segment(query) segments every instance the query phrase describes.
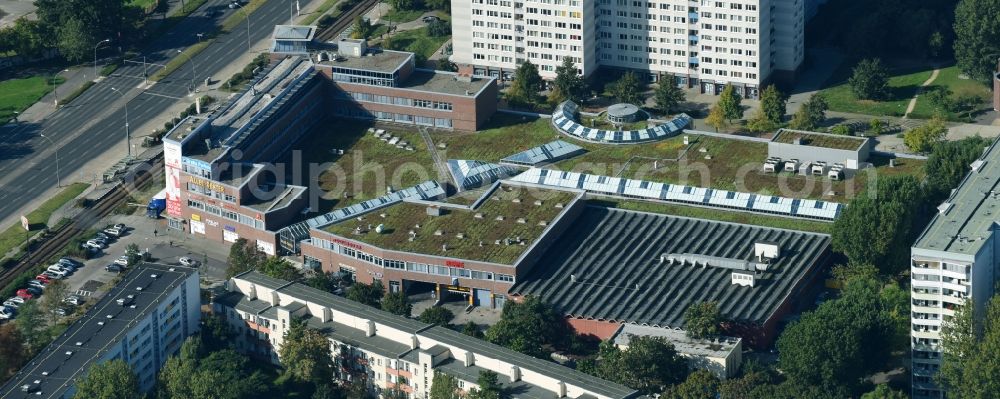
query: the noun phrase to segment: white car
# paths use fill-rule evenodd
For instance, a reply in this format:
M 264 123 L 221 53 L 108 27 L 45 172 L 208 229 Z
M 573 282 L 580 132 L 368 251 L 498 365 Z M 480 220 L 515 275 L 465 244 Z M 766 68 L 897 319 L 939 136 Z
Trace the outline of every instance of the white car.
M 128 227 L 125 224 L 119 223 L 112 225 L 111 228 L 116 229 L 122 232 L 123 232 L 127 231 Z
M 36 280 L 32 280 L 27 284 L 31 287 L 35 287 L 41 290 L 45 290 L 45 284 L 40 281 Z
M 10 312 L 9 312 L 5 309 L 1 310 L 0 311 L 0 319 L 7 320 L 5 319 L 10 319 L 14 317 L 14 314 Z
M 126 255 L 122 255 L 112 263 L 127 267 L 129 262 L 129 257 Z
M 4 302 L 3 301 L 3 306 L 8 307 L 15 308 L 15 309 L 19 307 L 22 304 L 20 303 L 9 300 L 8 300 Z
M 60 274 L 62 275 L 49 271 L 47 271 L 43 273 L 43 274 L 51 279 L 61 279 L 65 278 L 65 274 Z
M 196 260 L 193 259 L 189 257 L 180 257 L 178 262 L 182 265 L 191 267 L 195 267 L 199 265 L 200 263 Z
M 107 247 L 107 243 L 103 242 L 99 240 L 91 239 L 86 242 L 86 245 L 95 248 L 103 249 Z
M 25 301 L 26 300 L 18 296 L 15 296 L 10 298 L 6 301 L 10 302 L 14 302 L 19 304 L 23 304 Z
M 64 300 L 65 303 L 75 305 L 79 305 L 82 303 L 82 299 L 80 296 L 74 295 L 69 295 L 71 296 L 67 296 Z
M 69 271 L 70 270 L 60 265 L 50 265 L 46 270 L 46 272 L 57 274 L 61 274 L 63 275 L 68 274 Z
M 123 233 L 122 230 L 114 228 L 108 228 L 102 231 L 104 232 L 104 233 L 110 236 L 116 237 L 120 237 Z

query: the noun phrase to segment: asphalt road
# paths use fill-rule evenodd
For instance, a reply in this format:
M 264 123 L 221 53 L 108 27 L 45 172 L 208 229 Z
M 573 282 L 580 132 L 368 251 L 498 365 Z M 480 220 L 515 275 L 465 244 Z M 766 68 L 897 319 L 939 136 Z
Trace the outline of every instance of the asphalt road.
M 125 113 L 122 107 L 127 102 L 129 126 L 133 129 L 133 138 L 137 135 L 134 129 L 169 108 L 181 98 L 193 103 L 194 97 L 187 97 L 192 81 L 201 86 L 209 75 L 216 81 L 229 78 L 214 75 L 247 51 L 247 32 L 244 21 L 230 33 L 222 35 L 194 58 L 145 92 L 136 87 L 143 83 L 143 64 L 129 63 L 41 122 L 8 124 L 0 128 L 0 219 L 5 219 L 22 207 L 33 202 L 42 203 L 41 194 L 55 185 L 56 152 L 59 158 L 59 169 L 65 183 L 79 178 L 76 172 L 86 163 L 116 146 L 121 149 L 120 156 L 124 157 Z M 199 41 L 197 33 L 209 31 L 236 10 L 227 8 L 228 0 L 209 0 L 206 4 L 150 45 L 136 60 L 141 61 L 144 54 L 148 63 L 164 64 L 179 51 Z M 291 0 L 269 0 L 250 15 L 251 27 L 250 42 L 254 43 L 271 35 L 274 25 L 288 22 Z M 134 150 L 140 149 L 141 140 L 132 139 Z M 38 134 L 43 133 L 54 141 L 54 146 Z M 157 67 L 148 67 L 150 76 Z M 311 0 L 300 0 L 303 6 Z

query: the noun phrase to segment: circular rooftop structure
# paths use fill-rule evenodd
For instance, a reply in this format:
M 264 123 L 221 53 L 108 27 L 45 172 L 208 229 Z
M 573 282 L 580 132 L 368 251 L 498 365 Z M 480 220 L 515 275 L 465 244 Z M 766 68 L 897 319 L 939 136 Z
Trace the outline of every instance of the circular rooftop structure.
M 641 110 L 636 105 L 625 103 L 618 103 L 610 106 L 607 110 L 607 120 L 613 123 L 628 123 L 635 122 L 639 118 Z

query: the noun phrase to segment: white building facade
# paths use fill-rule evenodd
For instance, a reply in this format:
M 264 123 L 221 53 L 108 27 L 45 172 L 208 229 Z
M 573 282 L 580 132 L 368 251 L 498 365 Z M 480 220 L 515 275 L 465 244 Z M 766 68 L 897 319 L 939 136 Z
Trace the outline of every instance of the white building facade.
M 740 93 L 748 97 L 756 97 L 760 87 L 775 78 L 790 79 L 804 59 L 804 0 L 745 0 L 741 1 L 685 0 L 474 0 L 452 2 L 453 62 L 472 66 L 476 74 L 510 79 L 518 65 L 526 61 L 536 64 L 543 78 L 552 78 L 563 57 L 571 57 L 584 76 L 589 75 L 599 67 L 633 70 L 644 74 L 649 81 L 656 81 L 665 74 L 674 74 L 677 85 L 700 88 L 702 92 L 718 94 L 726 83 L 733 84 Z

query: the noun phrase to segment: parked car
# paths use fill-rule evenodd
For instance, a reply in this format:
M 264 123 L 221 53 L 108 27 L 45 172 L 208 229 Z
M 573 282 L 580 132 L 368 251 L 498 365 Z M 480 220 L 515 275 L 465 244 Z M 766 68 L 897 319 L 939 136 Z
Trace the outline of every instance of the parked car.
M 124 272 L 125 268 L 117 264 L 112 264 L 105 267 L 105 270 L 109 272 L 114 272 L 119 273 Z
M 3 302 L 3 306 L 17 309 L 21 304 L 21 303 L 10 300 L 8 300 Z
M 52 279 L 61 279 L 65 278 L 65 274 L 60 275 L 60 274 L 55 273 L 53 272 L 47 271 L 42 274 Z
M 127 268 L 129 259 L 128 255 L 122 255 L 114 261 L 114 264 L 119 265 Z
M 104 230 L 103 229 L 103 233 L 112 237 L 118 238 L 119 237 L 123 234 L 123 231 L 119 229 L 112 227 L 113 228 L 108 228 Z
M 422 20 L 425 23 L 430 23 L 438 21 L 440 21 L 440 18 L 436 16 L 432 15 L 430 15 L 423 17 Z
M 61 308 L 56 308 L 52 310 L 52 313 L 59 316 L 66 316 L 68 313 L 66 309 L 59 307 Z
M 65 276 L 69 274 L 66 270 L 62 269 L 55 268 L 51 268 L 45 272 L 48 274 L 51 274 L 56 276 L 60 279 L 65 278 Z
M 42 290 L 38 288 L 34 287 L 26 287 L 25 289 L 27 290 L 35 296 L 39 296 L 42 294 Z
M 16 293 L 17 296 L 24 299 L 29 300 L 34 298 L 34 295 L 27 289 L 19 289 Z
M 100 236 L 95 236 L 92 240 L 104 246 L 104 247 L 108 246 L 111 242 L 112 241 L 108 239 Z
M 189 257 L 180 257 L 178 262 L 182 265 L 191 267 L 195 267 L 199 265 L 201 263 Z
M 73 305 L 80 305 L 83 301 L 81 297 L 77 295 L 68 295 L 64 300 L 65 303 Z
M 41 290 L 44 290 L 45 286 L 45 284 L 38 280 L 32 280 L 28 282 L 28 286 L 37 288 Z
M 18 304 L 22 304 L 26 301 L 23 298 L 16 296 L 12 297 L 7 299 L 9 300 L 6 301 L 18 303 Z
M 50 283 L 53 278 L 43 273 L 36 276 L 35 275 L 35 279 L 46 283 Z
M 82 263 L 74 259 L 67 257 L 61 257 L 58 262 L 61 263 L 66 264 L 70 264 L 76 266 L 82 265 Z
M 57 263 L 52 265 L 52 266 L 56 266 L 60 268 L 68 273 L 71 273 L 76 271 L 77 267 L 76 265 L 61 263 Z
M 122 231 L 120 232 L 125 232 L 129 229 L 128 228 L 125 224 L 119 223 L 115 224 L 110 228 L 113 228 Z
M 95 236 L 95 239 L 102 239 L 106 241 L 106 242 L 110 242 L 114 241 L 114 237 L 104 232 L 97 232 Z
M 90 239 L 92 240 L 88 240 L 85 244 L 86 245 L 93 248 L 103 249 L 107 247 L 107 243 L 102 240 L 94 239 Z
M 0 319 L 6 320 L 14 317 L 14 313 L 10 311 L 9 312 L 6 308 L 1 310 L 0 311 Z

